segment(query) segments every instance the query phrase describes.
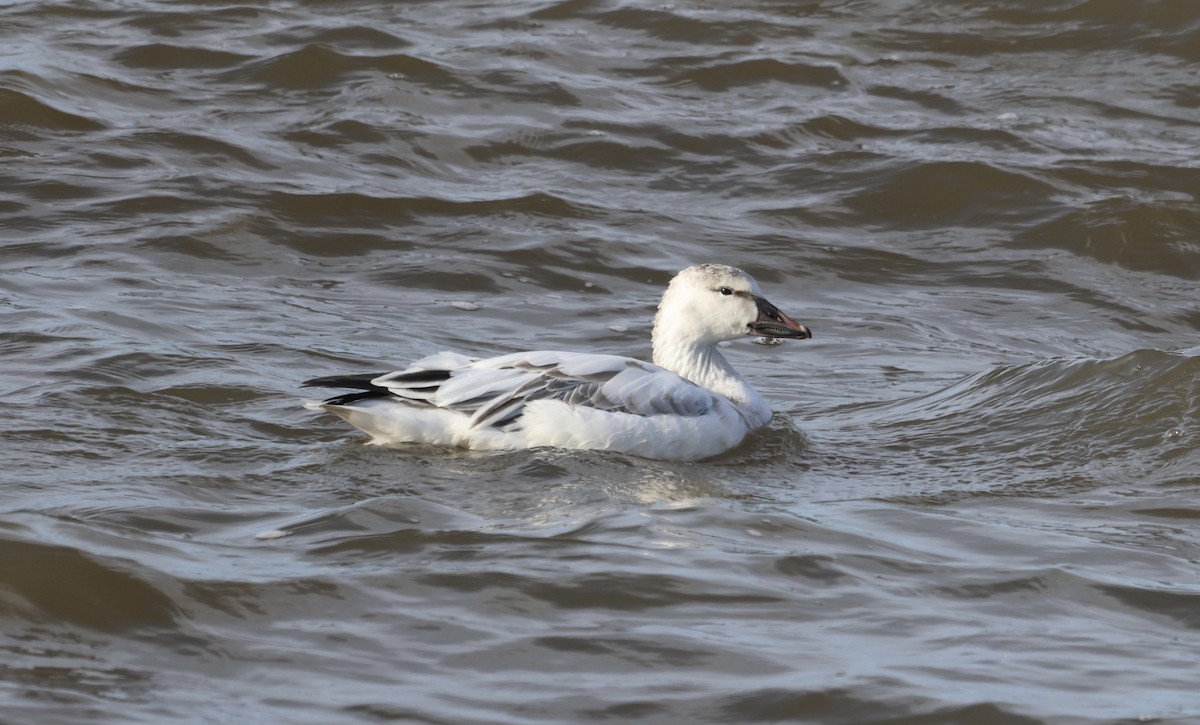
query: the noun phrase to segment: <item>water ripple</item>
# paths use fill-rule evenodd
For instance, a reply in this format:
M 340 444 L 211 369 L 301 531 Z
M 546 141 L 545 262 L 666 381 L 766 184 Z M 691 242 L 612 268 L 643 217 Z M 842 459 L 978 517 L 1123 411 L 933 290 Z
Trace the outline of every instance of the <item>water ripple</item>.
M 1093 723 L 1195 719 L 1195 647 L 1200 463 L 1195 150 L 1197 15 L 1189 3 L 1157 0 L 969 4 L 872 2 L 633 6 L 583 0 L 489 4 L 140 4 L 85 1 L 0 4 L 0 218 L 7 233 L 0 269 L 0 408 L 7 465 L 0 525 L 0 704 L 10 719 L 31 722 L 424 722 L 729 721 Z M 753 272 L 773 301 L 818 332 L 806 344 L 724 348 L 778 412 L 768 427 L 725 456 L 698 464 L 652 462 L 595 451 L 468 452 L 434 447 L 378 448 L 303 408 L 299 381 L 325 372 L 386 370 L 441 348 L 479 356 L 540 346 L 648 356 L 655 304 L 672 272 L 697 260 L 733 263 Z

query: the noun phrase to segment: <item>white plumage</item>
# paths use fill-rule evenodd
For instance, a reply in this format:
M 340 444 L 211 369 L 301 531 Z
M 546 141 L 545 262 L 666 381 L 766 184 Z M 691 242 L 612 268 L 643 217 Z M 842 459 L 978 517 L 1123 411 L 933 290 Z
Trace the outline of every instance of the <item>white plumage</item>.
M 768 404 L 718 351 L 717 343 L 749 335 L 806 339 L 811 333 L 765 300 L 755 279 L 740 270 L 723 265 L 701 264 L 686 268 L 672 279 L 659 305 L 653 329 L 653 364 L 617 355 L 545 351 L 524 352 L 477 360 L 445 351 L 419 360 L 401 371 L 380 375 L 331 376 L 306 381 L 306 386 L 351 388 L 355 391 L 309 405 L 334 414 L 371 435 L 373 444 L 425 443 L 488 450 L 552 447 L 614 450 L 654 459 L 696 460 L 720 454 L 741 442 L 750 432 L 767 424 L 772 414 Z

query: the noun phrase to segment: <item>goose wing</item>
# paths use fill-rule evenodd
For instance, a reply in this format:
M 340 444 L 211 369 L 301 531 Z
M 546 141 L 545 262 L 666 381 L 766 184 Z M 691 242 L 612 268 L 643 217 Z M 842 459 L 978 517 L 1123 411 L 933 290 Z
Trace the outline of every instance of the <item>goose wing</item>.
M 624 356 L 550 351 L 536 351 L 475 360 L 451 353 L 442 353 L 415 362 L 406 369 L 382 375 L 338 376 L 310 380 L 305 385 L 352 388 L 357 391 L 326 400 L 326 404 L 347 405 L 365 398 L 396 397 L 409 402 L 453 410 L 469 415 L 471 427 L 516 428 L 528 402 L 553 399 L 569 405 L 640 416 L 665 415 L 687 417 L 703 416 L 720 403 L 719 396 L 655 365 Z

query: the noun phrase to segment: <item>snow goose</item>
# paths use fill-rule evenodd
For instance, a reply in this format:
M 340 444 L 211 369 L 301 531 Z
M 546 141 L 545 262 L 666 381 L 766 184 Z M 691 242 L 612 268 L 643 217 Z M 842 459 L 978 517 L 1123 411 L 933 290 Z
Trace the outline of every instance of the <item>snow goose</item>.
M 447 351 L 418 360 L 402 371 L 383 374 L 345 375 L 313 378 L 302 385 L 353 390 L 320 402 L 309 402 L 309 407 L 336 415 L 369 434 L 376 444 L 422 443 L 488 450 L 552 447 L 613 450 L 653 459 L 692 461 L 717 455 L 739 444 L 751 432 L 768 424 L 772 409 L 718 350 L 717 343 L 746 336 L 805 339 L 812 334 L 765 299 L 756 280 L 741 270 L 724 265 L 701 264 L 686 268 L 671 280 L 659 305 L 652 332 L 653 364 L 618 355 L 549 351 L 522 352 L 478 360 Z

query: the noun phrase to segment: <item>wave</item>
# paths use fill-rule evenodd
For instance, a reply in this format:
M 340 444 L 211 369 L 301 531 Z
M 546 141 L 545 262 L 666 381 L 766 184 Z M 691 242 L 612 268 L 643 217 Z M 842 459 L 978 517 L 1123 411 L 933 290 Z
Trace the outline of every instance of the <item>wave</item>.
M 773 58 L 753 58 L 726 62 L 705 62 L 701 67 L 672 73 L 664 81 L 669 84 L 690 84 L 707 91 L 719 92 L 739 87 L 751 86 L 771 82 L 836 89 L 849 89 L 850 81 L 833 65 L 784 62 Z
M 909 486 L 939 490 L 952 497 L 977 492 L 1053 495 L 1111 484 L 1166 485 L 1186 478 L 1188 466 L 1198 463 L 1196 420 L 1200 419 L 1200 354 L 1147 349 L 1108 359 L 1059 359 L 999 367 L 973 376 L 930 394 L 843 411 L 840 432 L 872 440 L 881 456 L 907 458 L 912 464 L 903 472 Z
M 596 214 L 589 206 L 574 203 L 562 197 L 547 193 L 537 192 L 507 196 L 499 195 L 489 198 L 463 198 L 455 199 L 432 196 L 386 197 L 353 192 L 313 194 L 278 191 L 267 195 L 263 200 L 263 209 L 288 223 L 304 228 L 312 226 L 325 227 L 357 227 L 377 225 L 385 228 L 405 221 L 428 217 L 486 217 L 503 213 L 567 219 L 590 219 Z
M 1010 214 L 1018 219 L 1027 217 L 1036 209 L 1048 210 L 1055 190 L 1053 186 L 1022 171 L 979 161 L 913 162 L 892 173 L 880 175 L 876 183 L 846 200 L 846 206 L 855 213 L 869 216 L 874 224 L 891 229 L 943 228 L 948 225 L 990 225 L 1004 221 L 1004 209 L 1013 210 Z
M 1079 256 L 1137 271 L 1153 272 L 1193 281 L 1200 278 L 1200 249 L 1195 238 L 1195 230 L 1200 227 L 1200 212 L 1192 201 L 1157 201 L 1110 197 L 1058 214 L 1052 219 L 1019 233 L 1014 240 L 1015 245 L 1024 247 L 1065 249 Z
M 251 59 L 249 55 L 205 48 L 184 46 L 161 43 L 151 43 L 122 49 L 114 55 L 114 59 L 128 67 L 149 70 L 208 69 L 220 69 L 234 67 Z
M 7 562 L 3 584 L 7 596 L 0 610 L 4 618 L 15 617 L 27 623 L 65 625 L 103 632 L 127 632 L 173 628 L 182 614 L 170 596 L 129 569 L 138 569 L 132 563 L 86 553 L 75 548 L 13 538 L 11 529 L 0 538 L 0 558 Z
M 106 124 L 87 116 L 63 110 L 40 99 L 34 94 L 9 88 L 0 88 L 0 127 L 8 127 L 0 132 L 0 138 L 16 136 L 19 140 L 28 140 L 37 137 L 26 133 L 21 133 L 19 129 L 36 129 L 42 131 L 80 133 L 101 131 L 106 128 Z
M 252 83 L 274 88 L 293 89 L 335 89 L 350 75 L 371 71 L 379 74 L 401 78 L 413 82 L 434 84 L 443 91 L 456 85 L 456 75 L 441 64 L 403 53 L 395 53 L 380 55 L 360 55 L 340 52 L 335 48 L 319 43 L 310 43 L 299 48 L 243 64 L 222 74 L 221 80 L 228 82 Z

